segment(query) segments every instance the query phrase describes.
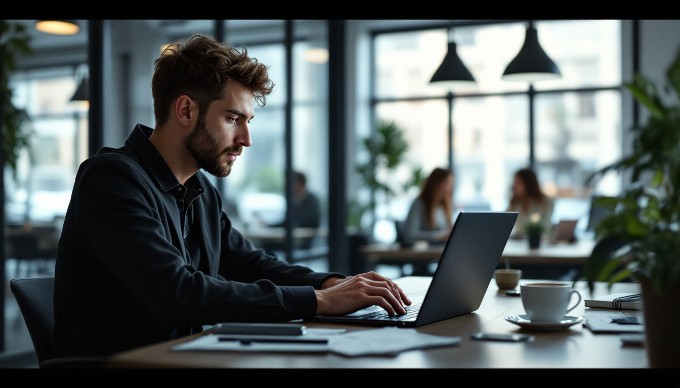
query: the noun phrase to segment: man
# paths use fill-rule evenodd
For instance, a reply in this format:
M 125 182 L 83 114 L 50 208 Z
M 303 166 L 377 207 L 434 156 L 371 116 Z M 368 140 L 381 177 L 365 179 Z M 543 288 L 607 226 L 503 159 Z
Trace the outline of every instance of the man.
M 263 107 L 274 86 L 268 75 L 268 68 L 246 54 L 201 35 L 196 35 L 185 41 L 168 47 L 155 62 L 152 89 L 156 125 L 154 129 L 138 124 L 121 148 L 104 148 L 80 166 L 65 219 L 57 255 L 54 296 L 56 344 L 60 355 L 106 355 L 202 331 L 202 326 L 227 321 L 284 321 L 309 318 L 317 314 L 343 314 L 371 305 L 379 305 L 392 314 L 403 314 L 410 300 L 392 281 L 372 272 L 346 277 L 337 273 L 321 273 L 302 266 L 291 265 L 254 247 L 233 225 L 222 209 L 222 198 L 200 169 L 218 177 L 226 177 L 238 157 L 251 143 L 249 128 L 256 102 Z
M 319 198 L 312 192 L 308 190 L 306 176 L 303 172 L 296 171 L 294 174 L 293 199 L 293 209 L 291 215 L 292 225 L 295 229 L 297 227 L 308 228 L 319 228 L 321 221 L 321 206 Z M 285 249 L 285 243 L 275 242 L 267 242 L 262 244 L 264 249 L 270 252 Z M 296 243 L 296 247 L 306 249 L 311 247 L 313 241 L 313 237 L 299 239 Z M 286 223 L 285 218 L 283 221 L 267 225 L 273 227 L 283 227 Z
M 303 227 L 314 228 L 319 227 L 321 219 L 321 212 L 319 199 L 315 194 L 308 190 L 306 176 L 301 172 L 295 172 L 293 207 L 293 226 L 298 227 Z

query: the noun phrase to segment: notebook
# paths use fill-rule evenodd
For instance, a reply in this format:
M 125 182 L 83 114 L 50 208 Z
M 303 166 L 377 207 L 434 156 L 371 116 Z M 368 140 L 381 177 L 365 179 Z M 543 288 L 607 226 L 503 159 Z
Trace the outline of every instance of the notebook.
M 461 211 L 455 221 L 448 239 L 444 247 L 435 272 L 432 277 L 409 276 L 395 280 L 413 302 L 411 306 L 407 306 L 407 315 L 389 317 L 384 309 L 378 306 L 372 306 L 347 315 L 338 316 L 316 315 L 311 321 L 384 326 L 417 327 L 473 312 L 478 309 L 489 285 L 518 215 L 518 212 Z
M 584 300 L 585 307 L 588 307 L 610 309 L 615 309 L 619 310 L 623 309 L 638 310 L 642 310 L 642 299 L 640 293 L 617 293 L 615 294 L 610 294 L 594 298 L 589 298 Z

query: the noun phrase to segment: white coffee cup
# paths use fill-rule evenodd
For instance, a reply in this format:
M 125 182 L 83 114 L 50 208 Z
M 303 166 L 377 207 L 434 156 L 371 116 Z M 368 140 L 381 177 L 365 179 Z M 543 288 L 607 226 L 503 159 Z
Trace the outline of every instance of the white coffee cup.
M 578 306 L 582 299 L 581 294 L 576 290 L 572 288 L 571 284 L 555 282 L 535 282 L 521 285 L 521 300 L 527 316 L 532 322 L 559 322 L 564 319 L 564 316 Z M 575 294 L 578 300 L 574 304 L 569 306 Z

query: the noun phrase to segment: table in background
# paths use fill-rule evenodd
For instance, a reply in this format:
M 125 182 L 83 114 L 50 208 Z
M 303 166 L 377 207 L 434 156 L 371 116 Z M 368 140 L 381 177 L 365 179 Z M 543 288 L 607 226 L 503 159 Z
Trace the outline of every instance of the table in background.
M 50 223 L 43 224 L 31 224 L 21 225 L 11 224 L 5 225 L 5 258 L 16 260 L 16 266 L 13 274 L 8 274 L 9 278 L 21 278 L 34 276 L 53 271 L 57 252 L 58 243 L 61 232 L 61 228 L 58 224 Z
M 276 254 L 288 261 L 294 262 L 302 260 L 307 260 L 328 257 L 328 248 L 326 243 L 318 244 L 314 244 L 314 240 L 324 240 L 329 230 L 325 227 L 295 227 L 293 230 L 293 237 L 295 248 L 290 259 L 286 257 L 286 252 L 282 250 L 276 252 Z M 286 227 L 271 227 L 257 226 L 242 229 L 239 231 L 245 236 L 257 247 L 266 247 L 272 244 L 279 246 L 283 246 L 286 238 Z
M 286 235 L 286 227 L 270 227 L 256 226 L 258 227 L 253 227 L 241 229 L 241 233 L 256 244 L 263 242 L 274 242 L 281 243 L 285 241 Z M 293 239 L 309 239 L 318 236 L 327 236 L 327 229 L 321 227 L 317 228 L 305 227 L 295 227 L 293 230 Z
M 505 320 L 505 316 L 524 313 L 520 298 L 507 296 L 491 282 L 480 308 L 472 313 L 438 322 L 415 329 L 420 332 L 444 336 L 459 336 L 462 342 L 458 346 L 406 351 L 393 357 L 377 356 L 351 358 L 331 353 L 317 354 L 285 353 L 259 353 L 191 351 L 173 352 L 170 347 L 195 337 L 173 340 L 120 353 L 111 358 L 109 367 L 118 368 L 352 368 L 614 368 L 622 370 L 648 367 L 645 348 L 623 346 L 618 335 L 606 334 L 593 334 L 579 323 L 563 331 L 544 332 L 530 331 L 535 337 L 534 341 L 517 343 L 477 341 L 471 339 L 470 335 L 477 331 L 508 333 L 527 331 Z M 617 283 L 609 290 L 604 283 L 597 283 L 593 296 L 617 292 L 639 292 L 639 285 L 635 283 Z M 358 329 L 375 329 L 369 326 L 353 326 L 333 324 L 305 323 L 310 327 L 320 327 Z M 583 315 L 586 310 L 582 301 L 569 315 Z M 578 282 L 577 287 L 585 298 L 590 295 L 584 282 Z
M 595 240 L 579 240 L 573 243 L 562 242 L 552 243 L 544 241 L 538 249 L 530 249 L 526 240 L 520 240 L 510 239 L 507 243 L 501 257 L 503 263 L 506 259 L 510 266 L 517 265 L 569 265 L 580 266 L 584 264 L 591 253 L 595 244 Z M 367 244 L 359 249 L 366 256 L 368 268 L 375 269 L 378 264 L 403 264 L 424 261 L 438 262 L 444 245 L 430 246 L 423 248 L 416 248 L 412 247 L 406 248 L 401 247 L 397 244 Z

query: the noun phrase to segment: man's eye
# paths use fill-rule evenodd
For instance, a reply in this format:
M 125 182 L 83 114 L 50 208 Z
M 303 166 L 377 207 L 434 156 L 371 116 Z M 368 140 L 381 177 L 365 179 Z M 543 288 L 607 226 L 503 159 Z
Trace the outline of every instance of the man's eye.
M 232 123 L 236 123 L 238 121 L 238 117 L 229 117 L 226 119 Z

